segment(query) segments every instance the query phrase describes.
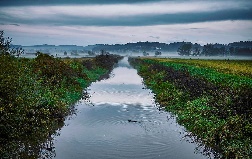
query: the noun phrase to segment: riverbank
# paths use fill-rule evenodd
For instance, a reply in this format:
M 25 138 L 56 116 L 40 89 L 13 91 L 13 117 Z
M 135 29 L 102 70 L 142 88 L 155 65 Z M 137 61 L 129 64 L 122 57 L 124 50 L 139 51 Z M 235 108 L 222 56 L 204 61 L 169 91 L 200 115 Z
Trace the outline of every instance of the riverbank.
M 48 139 L 56 130 L 64 125 L 64 120 L 67 115 L 71 113 L 71 105 L 72 105 L 83 96 L 83 89 L 87 87 L 91 82 L 98 80 L 107 76 L 112 69 L 115 63 L 117 63 L 121 57 L 116 55 L 100 55 L 90 59 L 66 59 L 54 58 L 48 55 L 43 54 L 39 54 L 35 59 L 18 58 L 8 55 L 0 55 L 0 117 L 1 115 L 0 124 L 0 154 L 1 158 L 40 158 L 40 155 L 44 155 L 48 152 L 41 153 L 41 151 L 50 151 L 50 146 L 48 146 Z
M 181 125 L 185 126 L 187 130 L 201 142 L 210 147 L 221 154 L 219 157 L 228 158 L 251 158 L 252 154 L 252 117 L 251 113 L 252 97 L 252 85 L 251 72 L 252 61 L 217 61 L 175 59 L 135 58 L 130 58 L 129 61 L 137 69 L 139 74 L 144 78 L 144 84 L 155 93 L 157 102 L 168 111 L 176 115 L 178 121 Z
M 128 63 L 128 58 L 126 57 L 120 61 L 111 73 L 111 76 L 107 79 L 95 82 L 88 87 L 87 92 L 90 96 L 89 101 L 80 100 L 76 107 L 77 113 L 72 119 L 65 122 L 66 125 L 59 131 L 60 135 L 54 138 L 55 159 L 67 159 L 71 158 L 78 159 L 88 158 L 99 159 L 168 159 L 207 159 L 207 156 L 202 155 L 201 151 L 195 152 L 196 144 L 187 142 L 182 138 L 186 133 L 183 127 L 176 123 L 175 119 L 171 118 L 170 112 L 161 111 L 157 108 L 154 102 L 153 95 L 149 89 L 143 89 L 142 78 L 137 74 L 137 70 L 132 68 Z

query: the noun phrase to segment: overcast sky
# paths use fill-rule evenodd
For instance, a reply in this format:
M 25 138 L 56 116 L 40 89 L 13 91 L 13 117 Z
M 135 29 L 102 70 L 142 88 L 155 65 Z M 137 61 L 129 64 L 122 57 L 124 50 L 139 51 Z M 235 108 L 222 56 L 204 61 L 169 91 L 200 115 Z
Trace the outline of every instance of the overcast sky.
M 73 0 L 69 1 L 63 0 L 35 0 L 0 0 L 0 30 L 4 30 L 6 35 L 13 38 L 13 44 L 29 45 L 40 44 L 53 44 L 57 45 L 64 44 L 74 44 L 83 46 L 100 43 L 109 44 L 145 41 L 155 41 L 169 43 L 176 41 L 189 41 L 202 44 L 209 43 L 226 43 L 237 41 L 243 41 L 252 40 L 252 0 L 85 0 Z

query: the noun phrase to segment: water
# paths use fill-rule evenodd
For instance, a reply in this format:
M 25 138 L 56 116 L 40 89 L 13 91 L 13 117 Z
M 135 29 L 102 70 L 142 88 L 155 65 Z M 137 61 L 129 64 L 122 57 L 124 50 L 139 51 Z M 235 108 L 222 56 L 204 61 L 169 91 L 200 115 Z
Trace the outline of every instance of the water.
M 54 140 L 57 159 L 68 159 L 70 158 L 81 159 L 85 158 L 90 159 L 127 159 L 131 158 L 138 159 L 188 159 L 190 158 L 197 159 L 207 158 L 199 153 L 195 153 L 196 144 L 187 142 L 183 138 L 186 133 L 183 127 L 177 124 L 174 118 L 171 118 L 171 114 L 158 109 L 154 102 L 153 95 L 150 90 L 144 88 L 141 77 L 137 75 L 137 71 L 128 65 L 127 58 L 124 58 L 113 71 L 110 78 L 92 84 L 87 90 L 90 96 L 89 102 L 82 100 L 76 105 L 77 111 L 77 115 L 66 121 L 64 126 L 60 131 L 60 136 L 57 136 Z

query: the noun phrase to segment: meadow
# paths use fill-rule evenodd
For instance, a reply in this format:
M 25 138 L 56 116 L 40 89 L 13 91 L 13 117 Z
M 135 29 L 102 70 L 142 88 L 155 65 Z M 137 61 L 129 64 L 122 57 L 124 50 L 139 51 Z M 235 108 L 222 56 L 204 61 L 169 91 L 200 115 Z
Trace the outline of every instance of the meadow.
M 216 152 L 218 152 L 217 156 L 223 158 L 252 158 L 252 70 L 252 61 L 226 60 L 209 60 L 187 59 L 157 58 L 142 58 L 130 58 L 129 61 L 138 71 L 139 75 L 143 77 L 145 85 L 153 91 L 155 95 L 156 101 L 162 107 L 176 116 L 178 122 L 186 128 L 189 134 L 195 138 L 197 142 L 202 143 Z

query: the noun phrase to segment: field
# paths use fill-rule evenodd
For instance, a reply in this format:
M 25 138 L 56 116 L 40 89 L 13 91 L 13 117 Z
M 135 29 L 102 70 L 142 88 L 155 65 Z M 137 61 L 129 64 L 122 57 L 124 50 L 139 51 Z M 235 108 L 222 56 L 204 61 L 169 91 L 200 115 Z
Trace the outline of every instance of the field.
M 191 135 L 195 137 L 197 141 L 202 143 L 219 153 L 219 157 L 228 158 L 252 158 L 252 93 L 252 61 L 224 60 L 210 60 L 158 58 L 130 58 L 129 61 L 137 69 L 139 74 L 144 78 L 144 84 L 155 93 L 156 101 L 168 111 L 172 112 L 177 118 L 178 122 L 186 128 Z

